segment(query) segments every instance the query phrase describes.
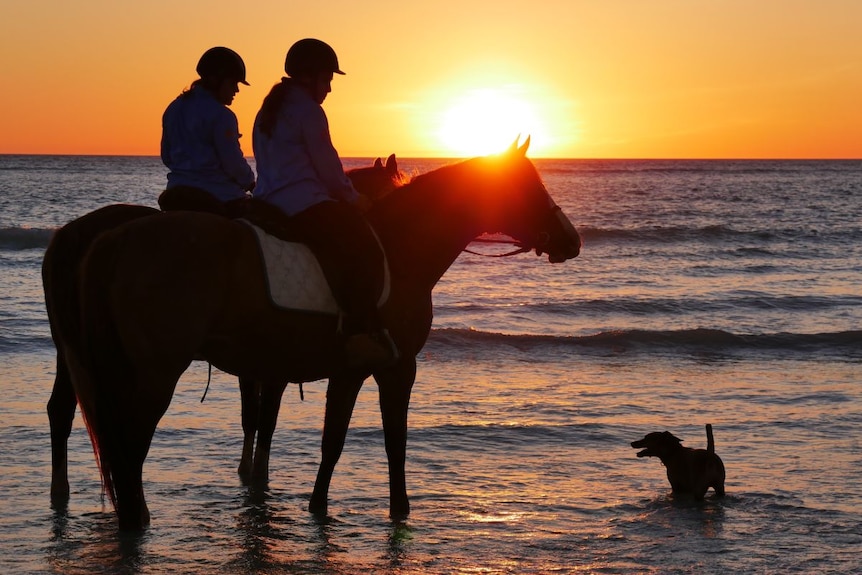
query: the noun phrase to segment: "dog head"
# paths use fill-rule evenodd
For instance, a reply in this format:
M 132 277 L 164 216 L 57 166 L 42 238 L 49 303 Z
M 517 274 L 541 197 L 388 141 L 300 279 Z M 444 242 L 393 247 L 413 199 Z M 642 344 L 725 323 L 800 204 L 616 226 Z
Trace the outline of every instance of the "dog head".
M 676 437 L 668 431 L 662 432 L 653 432 L 648 434 L 642 439 L 631 443 L 631 447 L 636 448 L 644 448 L 637 453 L 637 457 L 644 457 L 653 456 L 661 458 L 671 451 L 679 447 L 682 440 Z

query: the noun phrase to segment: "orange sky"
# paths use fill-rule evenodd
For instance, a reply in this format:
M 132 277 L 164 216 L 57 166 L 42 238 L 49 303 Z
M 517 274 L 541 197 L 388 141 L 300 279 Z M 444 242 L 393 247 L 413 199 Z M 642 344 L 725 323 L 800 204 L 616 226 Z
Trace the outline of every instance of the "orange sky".
M 520 132 L 532 134 L 532 157 L 601 158 L 862 158 L 862 2 L 855 0 L 534 0 L 438 0 L 434 2 L 326 0 L 307 2 L 172 1 L 120 2 L 105 0 L 0 0 L 0 74 L 0 153 L 116 154 L 157 155 L 164 107 L 195 78 L 195 62 L 207 47 L 226 44 L 244 56 L 251 87 L 243 87 L 232 107 L 239 119 L 244 152 L 251 156 L 251 126 L 262 98 L 281 75 L 285 51 L 295 39 L 313 35 L 334 45 L 347 76 L 336 78 L 326 105 L 335 145 L 343 156 L 469 156 L 504 147 Z

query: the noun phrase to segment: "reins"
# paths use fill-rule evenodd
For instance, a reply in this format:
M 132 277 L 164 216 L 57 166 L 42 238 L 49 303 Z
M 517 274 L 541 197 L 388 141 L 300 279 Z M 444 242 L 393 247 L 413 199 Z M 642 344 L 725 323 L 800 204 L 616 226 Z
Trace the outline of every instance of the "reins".
M 212 375 L 212 364 L 208 362 L 208 376 L 206 386 L 200 401 L 200 403 L 203 403 L 207 394 L 208 390 L 210 386 Z
M 474 239 L 473 243 L 511 244 L 519 247 L 511 251 L 500 254 L 485 254 L 465 248 L 463 251 L 470 254 L 485 257 L 492 257 L 496 258 L 503 257 L 507 257 L 523 253 L 529 252 L 532 248 L 517 243 L 509 240 L 478 239 Z

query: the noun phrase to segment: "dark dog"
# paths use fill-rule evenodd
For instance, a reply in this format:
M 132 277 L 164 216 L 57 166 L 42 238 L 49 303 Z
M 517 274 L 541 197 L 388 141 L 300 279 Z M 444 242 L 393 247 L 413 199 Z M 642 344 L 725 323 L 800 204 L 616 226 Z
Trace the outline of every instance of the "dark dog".
M 725 469 L 722 461 L 714 451 L 714 443 L 711 424 L 706 424 L 706 431 L 708 443 L 707 449 L 694 449 L 681 446 L 681 440 L 669 432 L 651 432 L 642 439 L 631 443 L 632 448 L 643 448 L 636 456 L 641 457 L 653 456 L 658 457 L 666 468 L 668 478 L 674 493 L 691 494 L 697 500 L 702 500 L 709 487 L 713 488 L 717 497 L 724 496 Z

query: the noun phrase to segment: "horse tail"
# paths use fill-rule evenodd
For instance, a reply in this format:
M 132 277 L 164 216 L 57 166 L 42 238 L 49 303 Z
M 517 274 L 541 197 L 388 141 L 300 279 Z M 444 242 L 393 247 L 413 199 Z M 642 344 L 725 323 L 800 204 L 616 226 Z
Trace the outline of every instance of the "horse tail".
M 706 424 L 706 432 L 708 444 L 707 445 L 707 450 L 710 454 L 715 452 L 714 445 L 714 440 L 713 435 L 712 428 L 711 424 Z
M 112 241 L 118 232 L 108 232 L 95 240 L 83 260 L 80 270 L 80 300 L 81 335 L 79 361 L 71 362 L 77 374 L 75 387 L 81 411 L 91 439 L 102 481 L 103 492 L 107 492 L 115 511 L 117 506 L 116 474 L 123 461 L 122 439 L 124 435 L 119 409 L 119 390 L 115 387 L 129 374 L 128 363 L 110 309 L 109 289 L 117 260 L 116 242 Z

